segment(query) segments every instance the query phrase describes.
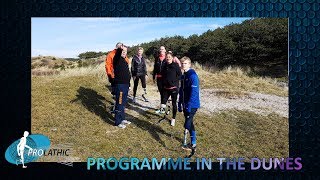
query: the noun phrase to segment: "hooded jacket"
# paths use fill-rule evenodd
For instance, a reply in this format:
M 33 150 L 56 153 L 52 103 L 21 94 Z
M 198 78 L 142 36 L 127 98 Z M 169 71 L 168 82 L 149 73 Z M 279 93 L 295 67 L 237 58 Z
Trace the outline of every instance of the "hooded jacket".
M 188 71 L 184 73 L 181 77 L 181 87 L 179 91 L 179 103 L 181 103 L 183 107 L 187 112 L 191 112 L 191 109 L 194 108 L 200 108 L 200 92 L 198 75 L 196 74 L 195 70 L 191 69 L 188 70 Z

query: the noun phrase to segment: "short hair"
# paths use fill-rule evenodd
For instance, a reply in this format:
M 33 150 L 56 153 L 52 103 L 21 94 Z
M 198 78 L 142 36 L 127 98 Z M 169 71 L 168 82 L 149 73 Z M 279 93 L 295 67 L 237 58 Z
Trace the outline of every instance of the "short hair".
M 144 51 L 145 50 L 141 47 L 138 47 L 138 52 L 140 50 Z
M 185 61 L 190 63 L 191 65 L 191 59 L 189 57 L 185 56 L 180 59 L 181 63 L 185 62 Z
M 120 42 L 119 41 L 116 45 L 116 48 L 120 47 L 120 46 L 124 44 Z

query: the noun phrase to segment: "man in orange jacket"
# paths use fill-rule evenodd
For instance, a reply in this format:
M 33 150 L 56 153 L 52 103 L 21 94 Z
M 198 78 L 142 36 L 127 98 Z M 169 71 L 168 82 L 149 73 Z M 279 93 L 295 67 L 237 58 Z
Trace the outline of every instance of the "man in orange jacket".
M 115 49 L 109 52 L 106 57 L 105 64 L 106 73 L 108 77 L 109 82 L 110 82 L 112 88 L 111 93 L 113 96 L 114 94 L 114 74 L 113 59 L 115 55 L 117 49 L 121 47 L 124 44 L 120 42 L 119 41 L 116 45 Z M 125 59 L 129 64 L 129 60 L 127 56 Z
M 113 59 L 116 53 L 116 50 L 124 45 L 122 44 L 124 43 L 118 42 L 116 45 L 115 49 L 109 52 L 106 57 L 105 64 L 106 73 L 108 77 L 109 82 L 111 85 L 111 94 L 113 95 L 113 99 L 115 99 L 115 86 L 114 79 L 115 75 L 114 74 Z M 114 104 L 111 111 L 113 114 L 115 107 L 115 102 Z M 129 60 L 127 56 L 125 59 L 126 60 L 128 64 L 129 62 Z

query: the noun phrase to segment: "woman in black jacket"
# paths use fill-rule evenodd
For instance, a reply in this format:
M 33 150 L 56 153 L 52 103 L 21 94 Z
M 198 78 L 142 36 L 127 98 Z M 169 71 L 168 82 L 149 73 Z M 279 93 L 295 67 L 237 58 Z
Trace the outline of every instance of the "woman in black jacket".
M 173 54 L 169 52 L 166 56 L 166 63 L 167 63 L 164 69 L 163 70 L 163 96 L 161 99 L 161 109 L 156 112 L 159 113 L 163 113 L 166 106 L 166 104 L 170 96 L 172 101 L 173 113 L 172 117 L 171 124 L 173 127 L 175 125 L 175 121 L 177 110 L 177 98 L 179 90 L 179 82 L 181 75 L 182 74 L 178 64 L 173 62 Z
M 131 73 L 134 81 L 133 96 L 133 102 L 135 103 L 136 101 L 135 96 L 136 98 L 136 93 L 139 82 L 139 78 L 141 80 L 143 91 L 144 89 L 144 93 L 142 96 L 146 102 L 148 101 L 145 96 L 146 92 L 146 78 L 147 74 L 146 63 L 144 57 L 142 56 L 143 52 L 143 48 L 139 46 L 138 50 L 137 55 L 134 55 L 132 59 L 131 66 Z

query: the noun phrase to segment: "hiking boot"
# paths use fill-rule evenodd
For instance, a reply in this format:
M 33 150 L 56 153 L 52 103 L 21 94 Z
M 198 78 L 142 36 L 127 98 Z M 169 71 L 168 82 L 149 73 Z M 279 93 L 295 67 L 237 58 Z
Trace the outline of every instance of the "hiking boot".
M 127 127 L 123 124 L 119 124 L 117 127 L 123 129 Z
M 156 114 L 165 114 L 165 109 L 164 108 L 160 108 L 160 109 L 155 111 Z
M 175 126 L 175 119 L 172 119 L 171 122 L 171 126 Z
M 126 125 L 132 124 L 131 123 L 131 122 L 127 120 L 122 120 L 121 124 Z

